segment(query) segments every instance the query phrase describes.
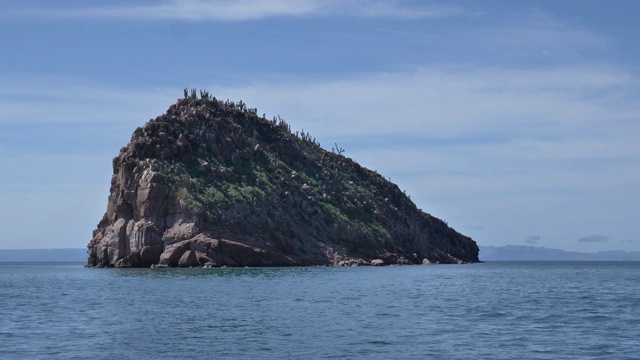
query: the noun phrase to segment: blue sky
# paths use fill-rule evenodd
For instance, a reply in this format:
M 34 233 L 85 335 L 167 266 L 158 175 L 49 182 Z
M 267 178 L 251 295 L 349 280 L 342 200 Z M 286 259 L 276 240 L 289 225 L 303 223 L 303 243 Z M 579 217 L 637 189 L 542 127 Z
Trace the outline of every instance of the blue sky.
M 181 95 L 184 87 L 207 89 L 218 98 L 244 101 L 269 117 L 280 114 L 295 129 L 309 131 L 328 150 L 337 142 L 346 155 L 392 179 L 421 207 L 483 245 L 525 244 L 591 252 L 616 249 L 640 251 L 640 67 L 640 1 L 479 1 L 251 0 L 229 1 L 168 0 L 142 1 L 0 0 L 0 224 L 0 249 L 84 247 L 106 208 L 111 172 L 111 160 L 129 140 L 132 130 L 164 112 Z

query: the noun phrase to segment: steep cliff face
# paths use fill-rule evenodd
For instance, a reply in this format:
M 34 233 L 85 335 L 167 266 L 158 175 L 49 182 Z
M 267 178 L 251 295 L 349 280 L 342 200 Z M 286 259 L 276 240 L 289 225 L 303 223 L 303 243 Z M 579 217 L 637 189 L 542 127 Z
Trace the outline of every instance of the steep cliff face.
M 221 102 L 202 91 L 199 99 L 194 92 L 189 96 L 185 97 L 169 108 L 167 112 L 134 131 L 130 142 L 113 161 L 113 173 L 107 210 L 88 245 L 88 266 L 144 267 L 155 266 L 269 266 L 347 264 L 368 264 L 375 259 L 387 264 L 478 262 L 478 247 L 473 240 L 458 233 L 442 221 L 418 209 L 398 187 L 374 172 L 341 155 L 340 149 L 325 152 L 308 133 L 291 133 L 289 125 L 279 119 L 267 120 L 258 116 L 255 109 L 247 109 L 243 103 Z

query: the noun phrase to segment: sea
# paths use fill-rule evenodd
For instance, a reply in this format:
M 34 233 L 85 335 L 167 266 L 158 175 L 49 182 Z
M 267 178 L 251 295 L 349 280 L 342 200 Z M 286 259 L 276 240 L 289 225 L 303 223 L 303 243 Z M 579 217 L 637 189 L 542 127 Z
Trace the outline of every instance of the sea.
M 463 265 L 428 265 L 373 267 L 340 267 L 144 269 L 86 268 L 80 263 L 0 263 L 0 359 L 640 359 L 640 262 L 488 262 Z

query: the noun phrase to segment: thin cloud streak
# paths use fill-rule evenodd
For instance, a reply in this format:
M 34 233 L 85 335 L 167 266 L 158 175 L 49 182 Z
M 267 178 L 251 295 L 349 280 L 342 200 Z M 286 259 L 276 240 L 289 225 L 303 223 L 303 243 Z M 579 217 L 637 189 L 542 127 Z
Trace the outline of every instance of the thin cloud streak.
M 602 36 L 582 28 L 569 25 L 565 22 L 557 19 L 549 14 L 538 11 L 528 14 L 518 14 L 493 27 L 477 29 L 468 37 L 474 42 L 495 50 L 498 56 L 513 58 L 528 58 L 549 59 L 554 62 L 558 62 L 559 58 L 569 58 L 574 59 L 579 58 L 586 53 L 593 55 L 594 51 L 606 51 L 611 41 Z
M 241 97 L 255 104 L 259 111 L 285 109 L 290 113 L 281 115 L 292 116 L 317 136 L 333 135 L 334 129 L 339 129 L 342 137 L 353 137 L 365 133 L 370 136 L 389 136 L 395 134 L 428 134 L 432 138 L 445 138 L 465 135 L 479 135 L 496 133 L 508 138 L 564 137 L 573 136 L 593 127 L 610 128 L 613 123 L 640 117 L 640 107 L 623 99 L 634 84 L 626 74 L 614 69 L 598 67 L 571 67 L 549 68 L 527 71 L 515 69 L 440 69 L 426 67 L 414 72 L 375 74 L 344 80 L 328 81 L 309 84 L 295 83 L 266 83 L 233 88 L 213 87 L 224 91 L 226 97 L 234 98 Z M 632 121 L 628 126 L 636 126 Z
M 159 1 L 150 5 L 138 6 L 80 7 L 60 9 L 37 9 L 5 11 L 5 17 L 10 14 L 27 17 L 66 18 L 81 18 L 131 19 L 164 21 L 168 20 L 191 21 L 247 21 L 278 17 L 343 16 L 373 18 L 430 19 L 469 15 L 462 8 L 455 6 L 407 6 L 398 1 L 334 0 L 274 0 L 270 1 L 256 0 L 238 0 L 234 1 L 214 0 L 210 1 L 196 0 L 174 0 L 170 1 Z

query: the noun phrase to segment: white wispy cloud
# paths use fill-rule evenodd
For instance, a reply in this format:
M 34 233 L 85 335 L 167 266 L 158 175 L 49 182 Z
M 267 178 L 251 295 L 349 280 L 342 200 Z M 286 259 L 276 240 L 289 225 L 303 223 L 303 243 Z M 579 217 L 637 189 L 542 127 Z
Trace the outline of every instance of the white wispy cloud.
M 10 14 L 33 17 L 66 18 L 106 18 L 129 19 L 198 21 L 243 21 L 277 17 L 342 16 L 381 18 L 432 19 L 465 15 L 465 11 L 457 6 L 445 5 L 408 5 L 402 1 L 364 0 L 274 0 L 268 1 L 256 0 L 165 0 L 142 5 L 72 6 L 66 7 L 62 4 L 54 8 L 15 8 L 5 11 L 5 16 Z
M 342 1 L 339 0 L 335 1 L 323 1 L 327 10 L 331 10 L 332 13 L 337 14 L 344 12 L 351 15 L 369 17 L 388 17 L 410 19 L 434 19 L 450 17 L 472 15 L 466 11 L 461 7 L 453 5 L 435 5 L 423 4 L 419 6 L 411 5 L 405 5 L 402 1 L 386 0 L 360 0 Z
M 570 172 L 575 175 L 565 177 L 562 186 L 595 183 L 594 179 L 610 177 L 610 181 L 630 181 L 636 174 L 628 170 L 625 176 L 611 176 L 601 171 L 591 174 L 570 164 L 605 161 L 611 166 L 625 167 L 640 159 L 640 151 L 634 134 L 640 133 L 640 105 L 628 100 L 638 86 L 626 72 L 614 68 L 577 66 L 548 68 L 534 70 L 502 69 L 463 69 L 423 68 L 415 71 L 366 75 L 345 79 L 311 82 L 284 80 L 273 80 L 233 87 L 223 84 L 210 84 L 214 95 L 224 99 L 243 100 L 269 117 L 280 114 L 290 122 L 293 129 L 310 131 L 329 150 L 335 140 L 366 165 L 392 175 L 406 173 L 406 169 L 420 169 L 421 176 L 437 179 L 441 176 L 457 176 L 461 186 L 469 187 L 479 177 L 486 177 L 486 189 L 493 187 L 492 176 L 513 177 L 512 187 L 521 188 L 523 178 L 537 178 L 537 184 L 559 184 L 554 175 Z M 89 84 L 74 79 L 36 77 L 0 81 L 0 125 L 70 124 L 69 131 L 76 131 L 73 124 L 103 123 L 133 128 L 160 114 L 181 95 L 182 89 L 122 89 Z M 442 181 L 443 192 L 451 182 Z M 580 177 L 592 179 L 580 182 Z M 545 173 L 546 180 L 539 179 Z
M 418 134 L 430 138 L 441 138 L 488 134 L 510 137 L 572 136 L 591 126 L 609 128 L 612 122 L 620 122 L 640 116 L 640 107 L 624 99 L 635 85 L 629 75 L 615 68 L 571 66 L 527 70 L 503 68 L 454 68 L 448 69 L 427 67 L 411 72 L 376 74 L 347 79 L 314 83 L 266 83 L 226 89 L 218 85 L 211 87 L 223 90 L 226 97 L 254 99 L 260 111 L 265 108 L 267 113 L 286 108 L 286 116 L 295 117 L 307 129 L 312 129 L 323 137 L 338 129 L 343 138 L 366 134 L 370 136 L 388 136 L 394 134 Z
M 546 214 L 576 229 L 586 228 L 577 219 L 594 223 L 628 221 L 619 214 L 637 214 L 637 205 L 629 200 L 638 197 L 637 185 L 640 180 L 640 152 L 636 134 L 640 133 L 640 105 L 630 100 L 639 89 L 634 78 L 623 70 L 604 66 L 564 66 L 525 70 L 505 68 L 424 68 L 405 72 L 359 75 L 350 78 L 310 82 L 301 80 L 261 81 L 241 86 L 211 84 L 215 97 L 243 101 L 270 117 L 279 113 L 297 130 L 305 128 L 329 150 L 335 140 L 347 150 L 346 155 L 396 182 L 424 209 L 448 220 L 453 227 L 464 228 L 470 224 L 495 224 L 471 235 L 481 240 L 495 237 L 506 231 L 538 233 L 546 239 L 552 238 L 537 228 L 526 212 Z M 114 149 L 97 154 L 106 184 L 110 165 L 108 161 L 128 140 L 133 129 L 161 113 L 182 94 L 182 89 L 125 89 L 88 83 L 74 79 L 36 77 L 1 81 L 0 128 L 25 126 L 23 136 L 33 141 L 28 125 L 61 124 L 60 134 L 84 131 L 76 126 L 80 122 L 111 124 L 118 127 L 118 133 L 99 135 L 114 137 L 108 141 Z M 39 162 L 37 152 L 30 152 L 29 157 L 12 150 L 10 144 L 2 144 L 0 162 L 24 179 L 48 179 L 63 186 L 66 180 L 49 176 L 53 170 L 47 164 L 85 168 L 83 163 L 65 154 Z M 75 151 L 89 153 L 96 151 L 90 141 Z M 600 207 L 622 209 L 609 214 L 594 210 Z M 64 138 L 42 139 L 60 147 Z M 34 181 L 32 192 L 45 185 Z M 504 218 L 504 228 L 494 228 Z M 565 234 L 569 238 L 578 238 L 581 234 Z

